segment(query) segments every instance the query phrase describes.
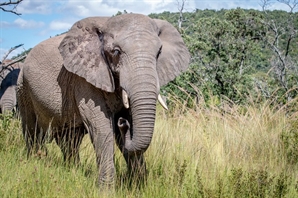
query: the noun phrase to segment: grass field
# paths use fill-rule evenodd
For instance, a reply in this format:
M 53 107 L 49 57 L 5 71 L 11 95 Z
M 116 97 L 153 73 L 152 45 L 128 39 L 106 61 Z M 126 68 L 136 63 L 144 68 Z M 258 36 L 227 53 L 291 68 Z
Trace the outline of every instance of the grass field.
M 131 187 L 122 179 L 125 175 L 126 167 L 124 160 L 118 150 L 116 150 L 115 157 L 117 172 L 116 190 L 112 196 L 117 197 L 160 197 L 164 198 L 199 197 L 225 198 L 234 197 L 298 197 L 298 123 L 296 114 L 288 114 L 284 109 L 272 110 L 268 102 L 261 105 L 251 105 L 244 107 L 235 106 L 199 108 L 182 112 L 181 107 L 167 114 L 163 109 L 158 108 L 154 136 L 151 144 L 145 155 L 148 169 L 148 180 L 145 186 L 141 188 Z M 87 135 L 80 149 L 81 163 L 79 167 L 64 165 L 60 151 L 54 142 L 47 145 L 49 151 L 47 157 L 40 158 L 36 157 L 26 158 L 25 144 L 22 137 L 19 120 L 5 115 L 0 122 L 0 197 L 102 197 L 96 184 L 97 173 L 94 152 Z

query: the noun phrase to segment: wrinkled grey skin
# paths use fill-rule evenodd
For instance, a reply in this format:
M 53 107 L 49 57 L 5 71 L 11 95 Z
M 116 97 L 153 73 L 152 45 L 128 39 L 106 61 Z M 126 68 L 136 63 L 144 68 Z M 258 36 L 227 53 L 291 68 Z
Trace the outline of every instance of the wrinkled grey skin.
M 15 108 L 17 104 L 16 95 L 16 89 L 17 81 L 20 70 L 19 63 L 6 67 L 0 67 L 0 113 L 3 113 L 12 112 Z
M 173 79 L 188 67 L 190 56 L 180 35 L 174 27 L 165 21 L 151 19 L 147 16 L 135 14 L 126 14 L 109 18 L 97 17 L 87 18 L 75 23 L 68 33 L 45 41 L 33 48 L 27 57 L 22 71 L 18 81 L 18 91 L 19 107 L 23 125 L 23 131 L 29 153 L 40 150 L 45 140 L 45 133 L 50 126 L 57 144 L 61 147 L 65 160 L 79 161 L 78 149 L 85 132 L 89 132 L 95 151 L 99 174 L 99 186 L 113 184 L 115 175 L 114 154 L 114 140 L 126 159 L 129 173 L 140 177 L 144 176 L 146 170 L 143 155 L 151 141 L 154 129 L 156 105 L 160 87 Z M 122 89 L 127 92 L 129 99 L 129 109 L 124 108 L 122 98 Z

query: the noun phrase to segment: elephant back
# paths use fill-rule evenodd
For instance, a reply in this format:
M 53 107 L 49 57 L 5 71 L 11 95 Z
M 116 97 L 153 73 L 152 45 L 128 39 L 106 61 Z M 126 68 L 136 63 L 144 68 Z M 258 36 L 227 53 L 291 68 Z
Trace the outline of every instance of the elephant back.
M 33 48 L 29 53 L 24 63 L 24 69 L 23 73 L 24 77 L 31 79 L 35 79 L 37 75 L 40 75 L 40 73 L 46 73 L 48 72 L 53 73 L 53 69 L 58 71 L 61 69 L 62 65 L 62 58 L 59 52 L 58 47 L 63 38 L 64 38 L 65 34 L 62 35 L 50 38 L 40 43 Z
M 50 122 L 53 127 L 58 126 L 64 122 L 63 118 L 73 117 L 74 113 L 73 110 L 63 109 L 64 105 L 72 105 L 71 100 L 63 103 L 64 93 L 62 89 L 64 86 L 67 90 L 71 85 L 68 81 L 70 73 L 65 72 L 63 65 L 63 60 L 58 49 L 59 44 L 65 35 L 61 35 L 49 39 L 42 42 L 37 45 L 31 50 L 26 59 L 23 66 L 22 76 L 19 80 L 19 84 L 20 90 L 18 90 L 21 101 L 24 94 L 27 100 L 33 101 L 30 108 L 33 109 L 39 118 L 39 125 L 44 128 L 46 128 Z M 61 85 L 61 81 L 67 85 L 65 86 Z

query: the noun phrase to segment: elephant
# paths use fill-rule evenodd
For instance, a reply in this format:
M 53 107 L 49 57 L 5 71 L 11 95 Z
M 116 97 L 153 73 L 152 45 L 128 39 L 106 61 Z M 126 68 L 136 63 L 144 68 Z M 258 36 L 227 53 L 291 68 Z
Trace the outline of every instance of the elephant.
M 12 65 L 7 66 L 4 66 L 8 64 L 12 61 L 10 60 L 4 60 L 0 69 L 0 113 L 4 113 L 13 112 L 15 109 L 17 104 L 16 95 L 16 88 L 18 76 L 20 71 L 20 67 L 21 63 L 16 63 Z
M 128 174 L 140 179 L 146 175 L 146 168 L 144 154 L 150 144 L 154 130 L 156 107 L 159 96 L 160 87 L 164 85 L 188 69 L 190 54 L 179 32 L 167 21 L 156 19 L 152 19 L 146 15 L 130 13 L 111 17 L 89 17 L 76 22 L 67 33 L 44 41 L 35 46 L 29 53 L 19 76 L 17 93 L 24 137 L 26 144 L 28 155 L 43 149 L 47 133 L 51 133 L 53 138 L 62 151 L 64 160 L 77 163 L 79 159 L 79 147 L 85 134 L 88 133 L 95 151 L 98 171 L 98 184 L 100 186 L 114 186 L 116 173 L 114 161 L 114 141 L 126 159 Z

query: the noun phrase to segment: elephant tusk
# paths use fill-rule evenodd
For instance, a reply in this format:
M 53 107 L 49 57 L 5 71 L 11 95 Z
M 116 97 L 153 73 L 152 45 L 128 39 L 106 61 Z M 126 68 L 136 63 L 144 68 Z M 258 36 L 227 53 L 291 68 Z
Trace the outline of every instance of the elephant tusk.
M 166 104 L 162 98 L 160 94 L 158 96 L 158 100 L 161 105 L 164 109 L 168 110 L 168 108 Z
M 122 97 L 123 103 L 125 108 L 128 109 L 129 107 L 128 95 L 126 91 L 123 89 L 122 90 Z

